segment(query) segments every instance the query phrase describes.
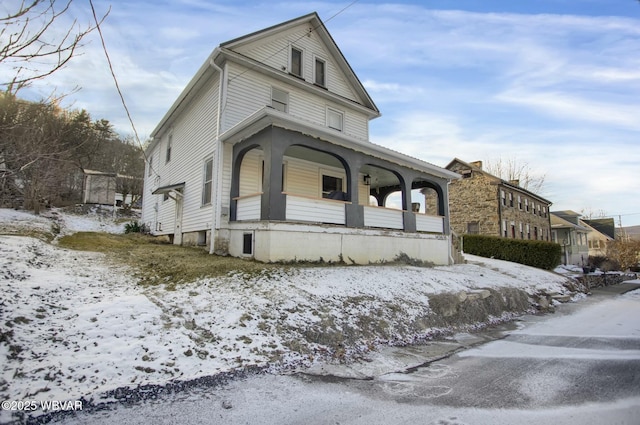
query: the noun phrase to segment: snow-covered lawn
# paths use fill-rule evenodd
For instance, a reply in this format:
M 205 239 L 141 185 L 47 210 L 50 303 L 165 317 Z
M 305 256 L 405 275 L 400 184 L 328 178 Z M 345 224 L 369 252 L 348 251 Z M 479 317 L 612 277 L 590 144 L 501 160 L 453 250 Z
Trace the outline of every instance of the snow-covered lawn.
M 382 340 L 401 342 L 407 335 L 395 335 L 401 324 L 420 320 L 430 313 L 429 299 L 436 294 L 465 292 L 480 288 L 519 288 L 531 294 L 544 290 L 548 293 L 567 293 L 566 278 L 560 275 L 503 261 L 467 256 L 468 264 L 445 267 L 423 268 L 406 266 L 332 267 L 271 269 L 261 274 L 246 275 L 239 273 L 178 285 L 176 290 L 138 285 L 127 269 L 111 263 L 101 254 L 66 250 L 32 237 L 8 235 L 0 238 L 0 400 L 70 400 L 100 398 L 106 391 L 121 387 L 197 378 L 252 365 L 286 367 L 310 363 L 322 357 L 327 338 L 340 339 L 342 334 L 357 333 L 360 346 L 345 347 L 342 357 L 361 349 L 369 349 Z M 122 231 L 122 227 L 103 218 L 77 217 L 58 212 L 56 219 L 62 233 L 83 230 Z M 22 212 L 0 209 L 0 228 L 15 225 L 49 227 L 52 220 Z M 376 334 L 367 322 L 372 318 L 389 327 Z

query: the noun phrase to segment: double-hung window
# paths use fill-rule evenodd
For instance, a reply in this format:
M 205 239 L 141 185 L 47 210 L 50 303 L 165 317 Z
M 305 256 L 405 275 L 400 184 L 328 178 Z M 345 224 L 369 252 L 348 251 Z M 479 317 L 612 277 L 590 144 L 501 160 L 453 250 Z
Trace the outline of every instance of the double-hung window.
M 288 104 L 289 102 L 288 97 L 288 93 L 284 91 L 274 87 L 272 87 L 271 99 L 272 97 L 271 106 L 275 109 L 287 113 L 288 111 Z
M 326 62 L 320 58 L 316 57 L 314 62 L 314 83 L 322 87 L 326 87 Z
M 171 158 L 172 150 L 173 136 L 171 135 L 169 135 L 166 150 L 166 159 L 165 161 L 166 163 L 170 162 Z
M 290 73 L 294 75 L 303 78 L 303 52 L 302 50 L 292 46 L 290 53 Z
M 213 169 L 213 159 L 212 157 L 205 160 L 203 172 L 202 202 L 202 206 L 211 204 L 212 198 Z
M 339 131 L 343 131 L 344 118 L 344 114 L 341 112 L 331 108 L 327 108 L 327 126 L 331 128 Z

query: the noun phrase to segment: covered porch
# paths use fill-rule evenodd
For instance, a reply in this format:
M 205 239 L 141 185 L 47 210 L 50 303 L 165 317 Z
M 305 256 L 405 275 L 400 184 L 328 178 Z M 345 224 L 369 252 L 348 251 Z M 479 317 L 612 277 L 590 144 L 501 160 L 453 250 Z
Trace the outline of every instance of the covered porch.
M 401 253 L 438 264 L 449 263 L 449 234 L 447 184 L 456 174 L 432 166 L 436 172 L 421 168 L 416 164 L 404 164 L 375 151 L 383 148 L 369 143 L 372 152 L 362 151 L 270 124 L 250 137 L 233 144 L 229 217 L 230 231 L 230 254 L 249 255 L 265 262 L 286 259 L 314 260 L 335 257 L 360 263 L 391 261 Z M 294 252 L 283 252 L 282 246 L 294 243 L 311 247 L 302 258 Z M 322 250 L 327 244 L 333 247 Z

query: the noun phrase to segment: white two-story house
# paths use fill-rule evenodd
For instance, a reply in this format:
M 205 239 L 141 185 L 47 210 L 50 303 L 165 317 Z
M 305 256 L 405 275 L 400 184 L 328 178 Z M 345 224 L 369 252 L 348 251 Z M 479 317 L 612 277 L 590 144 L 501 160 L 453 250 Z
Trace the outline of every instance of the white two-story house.
M 215 48 L 152 133 L 152 140 L 147 149 L 143 219 L 155 235 L 166 235 L 176 244 L 207 245 L 212 253 L 254 258 L 261 261 L 321 260 L 360 263 L 391 261 L 401 254 L 437 264 L 451 264 L 447 185 L 458 174 L 369 142 L 368 122 L 381 114 L 315 12 L 224 43 Z M 436 197 L 436 207 L 422 213 L 412 197 L 427 190 Z M 394 192 L 396 201 L 393 209 L 388 199 Z

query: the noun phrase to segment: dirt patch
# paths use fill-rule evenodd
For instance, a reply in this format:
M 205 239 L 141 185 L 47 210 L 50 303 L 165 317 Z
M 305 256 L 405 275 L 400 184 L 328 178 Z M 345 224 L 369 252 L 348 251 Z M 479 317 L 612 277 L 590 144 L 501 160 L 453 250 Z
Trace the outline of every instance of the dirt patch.
M 70 249 L 105 253 L 111 259 L 120 264 L 127 265 L 135 269 L 135 276 L 142 285 L 168 284 L 169 289 L 180 283 L 190 282 L 202 278 L 223 276 L 233 273 L 248 275 L 260 274 L 271 269 L 282 268 L 282 266 L 260 263 L 250 260 L 214 255 L 201 248 L 180 246 L 169 244 L 151 236 L 136 234 L 126 234 L 120 235 L 97 232 L 80 232 L 59 238 L 59 246 Z

